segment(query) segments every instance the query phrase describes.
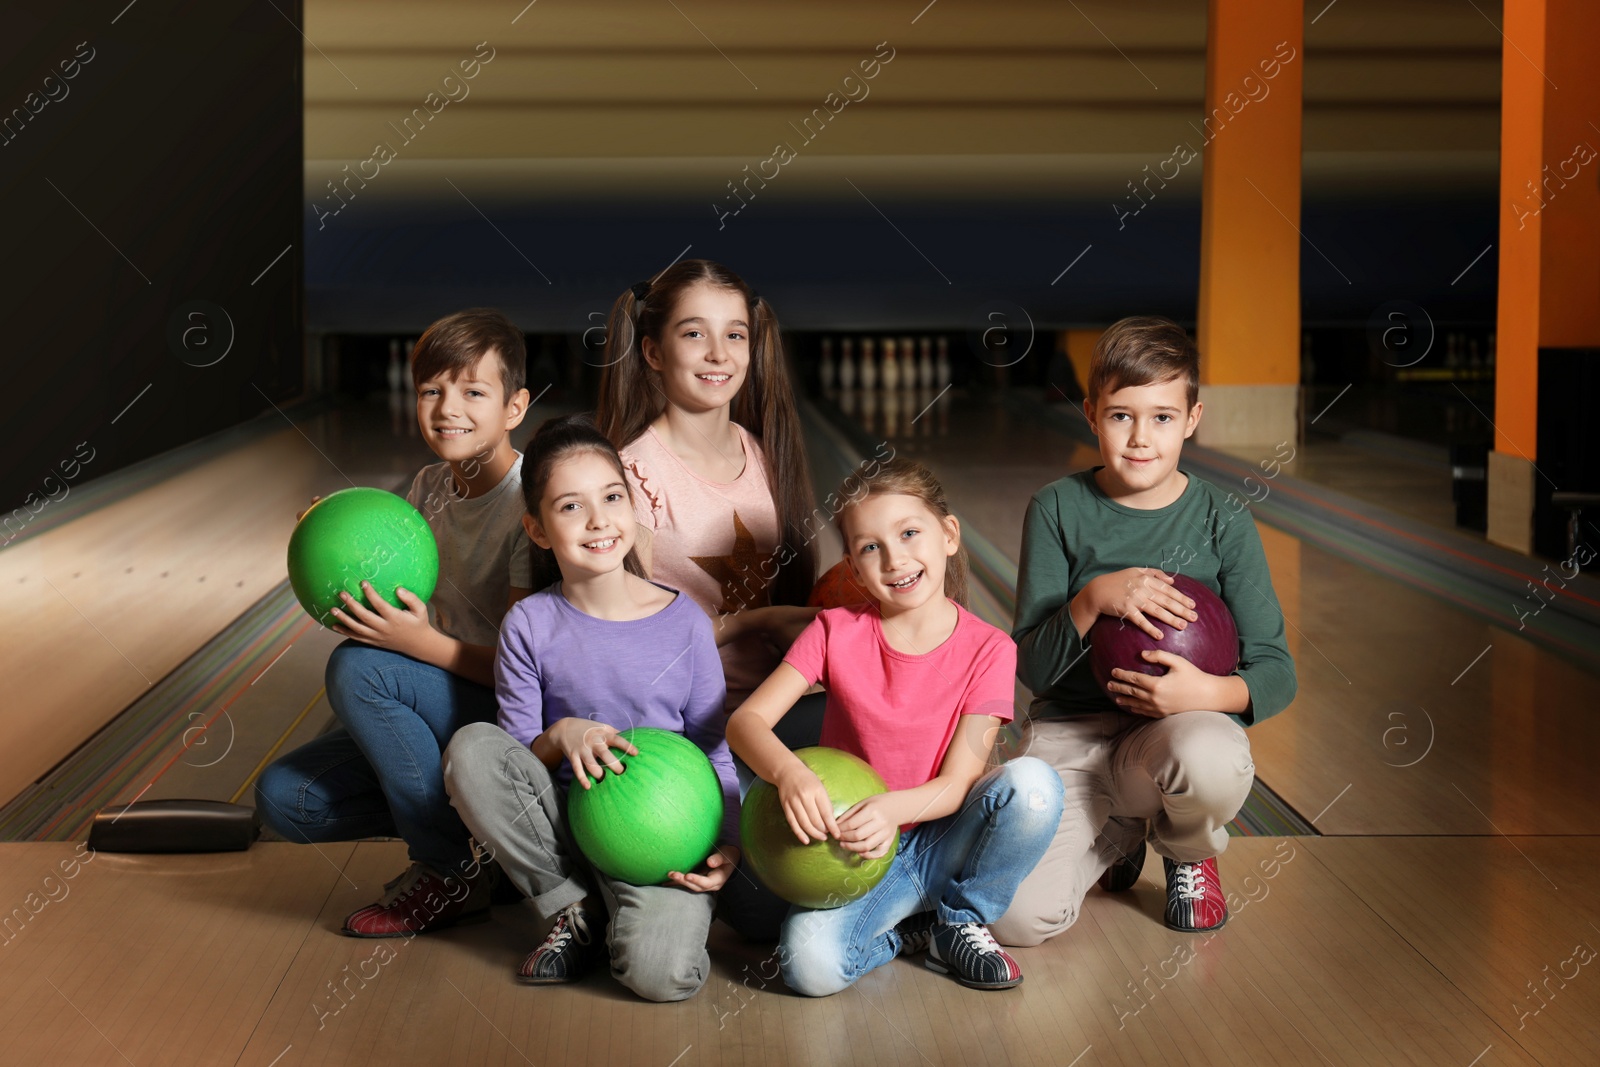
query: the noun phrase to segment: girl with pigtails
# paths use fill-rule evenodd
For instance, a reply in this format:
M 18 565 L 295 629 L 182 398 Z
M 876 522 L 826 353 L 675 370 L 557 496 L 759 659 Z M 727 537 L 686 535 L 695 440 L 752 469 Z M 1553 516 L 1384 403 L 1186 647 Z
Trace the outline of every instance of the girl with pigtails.
M 608 322 L 597 422 L 621 453 L 640 528 L 638 554 L 652 579 L 685 592 L 711 616 L 725 672 L 730 714 L 769 673 L 818 609 L 804 607 L 817 574 L 808 520 L 816 505 L 776 316 L 771 306 L 734 273 L 716 262 L 685 259 L 619 295 Z

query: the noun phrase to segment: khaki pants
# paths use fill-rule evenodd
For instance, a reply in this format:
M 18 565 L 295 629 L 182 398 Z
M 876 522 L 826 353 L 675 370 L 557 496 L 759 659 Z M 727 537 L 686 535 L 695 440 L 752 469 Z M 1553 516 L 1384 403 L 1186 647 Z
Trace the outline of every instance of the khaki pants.
M 1226 825 L 1237 815 L 1253 783 L 1253 764 L 1244 730 L 1232 718 L 1216 712 L 1189 712 L 1157 719 L 1118 710 L 1064 719 L 1029 722 L 1008 755 L 1030 755 L 1046 761 L 1061 775 L 1065 790 L 1065 810 L 1053 841 L 1044 857 L 1019 887 L 1008 911 L 990 930 L 1002 944 L 1033 946 L 1066 930 L 1076 921 L 1086 893 L 1117 858 L 1132 851 L 1147 831 L 1154 852 L 1180 862 L 1194 862 L 1221 854 L 1227 846 Z

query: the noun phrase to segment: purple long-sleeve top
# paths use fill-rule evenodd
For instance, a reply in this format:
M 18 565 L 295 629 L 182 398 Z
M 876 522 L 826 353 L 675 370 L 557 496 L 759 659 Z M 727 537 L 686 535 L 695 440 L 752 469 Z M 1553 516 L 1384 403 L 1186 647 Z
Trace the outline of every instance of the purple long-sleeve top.
M 738 843 L 739 793 L 730 752 L 725 739 L 724 675 L 709 618 L 694 601 L 681 593 L 665 608 L 645 618 L 620 622 L 595 618 L 577 609 L 562 595 L 561 582 L 517 602 L 502 621 L 495 670 L 500 726 L 525 746 L 563 717 L 585 718 L 617 728 L 655 727 L 684 735 L 706 753 L 723 787 L 724 817 L 718 844 Z M 569 763 L 560 764 L 557 780 L 563 789 L 570 787 L 573 775 Z

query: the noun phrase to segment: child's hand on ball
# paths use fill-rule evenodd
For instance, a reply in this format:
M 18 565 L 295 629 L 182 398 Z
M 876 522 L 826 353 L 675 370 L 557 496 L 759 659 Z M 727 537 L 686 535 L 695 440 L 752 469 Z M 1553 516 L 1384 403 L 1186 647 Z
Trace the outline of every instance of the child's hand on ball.
M 590 779 L 600 780 L 607 769 L 618 774 L 624 773 L 625 769 L 613 750 L 619 750 L 630 755 L 637 755 L 638 750 L 632 743 L 620 737 L 617 729 L 607 724 L 576 717 L 568 717 L 558 721 L 546 731 L 554 745 L 573 769 L 576 783 L 583 789 L 593 788 Z
M 1158 676 L 1120 669 L 1112 669 L 1113 681 L 1107 686 L 1117 705 L 1125 710 L 1157 718 L 1188 711 L 1217 709 L 1223 706 L 1223 699 L 1217 695 L 1215 684 L 1220 679 L 1202 671 L 1187 660 L 1170 652 L 1159 650 L 1144 650 L 1141 657 L 1147 662 L 1166 667 L 1167 674 Z
M 333 608 L 330 613 L 340 623 L 331 627 L 335 632 L 373 646 L 425 660 L 424 651 L 441 635 L 433 628 L 428 616 L 426 603 L 403 587 L 396 587 L 396 596 L 406 606 L 404 610 L 392 606 L 379 595 L 369 582 L 363 581 L 361 585 L 366 603 L 362 603 L 347 592 L 340 593 L 345 608 Z
M 1181 631 L 1192 621 L 1198 618 L 1193 600 L 1174 588 L 1172 577 L 1155 568 L 1128 568 L 1093 578 L 1076 597 L 1090 612 L 1089 619 L 1101 614 L 1123 619 L 1159 641 L 1163 636 L 1157 622 Z
M 893 793 L 880 793 L 866 798 L 845 812 L 839 819 L 839 841 L 841 847 L 866 859 L 876 859 L 884 856 L 894 841 L 898 825 L 891 810 Z
M 687 873 L 669 872 L 668 883 L 696 892 L 713 892 L 721 889 L 732 875 L 741 857 L 740 851 L 737 847 L 726 845 L 716 848 L 695 871 Z
M 792 758 L 792 764 L 775 781 L 786 820 L 800 842 L 806 843 L 839 837 L 839 827 L 833 815 L 831 800 L 817 775 L 797 758 Z

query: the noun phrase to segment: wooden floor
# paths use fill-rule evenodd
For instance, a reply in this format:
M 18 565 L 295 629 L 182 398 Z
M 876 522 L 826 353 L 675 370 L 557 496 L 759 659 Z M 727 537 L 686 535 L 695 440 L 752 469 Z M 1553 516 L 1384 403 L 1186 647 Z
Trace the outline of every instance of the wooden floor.
M 353 940 L 335 933 L 343 914 L 368 901 L 403 864 L 403 845 L 376 842 L 320 847 L 263 842 L 243 854 L 148 858 L 96 854 L 64 880 L 56 866 L 76 849 L 68 843 L 0 844 L 0 897 L 12 910 L 0 956 L 0 1045 L 5 1063 L 96 1065 L 236 1065 L 561 1064 L 751 1065 L 1094 1064 L 1589 1064 L 1600 1044 L 1600 964 L 1594 961 L 1598 844 L 1591 838 L 1236 839 L 1223 859 L 1225 883 L 1236 897 L 1231 923 L 1216 936 L 1175 934 L 1160 924 L 1156 863 L 1131 896 L 1092 894 L 1079 925 L 1050 944 L 1018 953 L 1027 979 L 1016 991 L 972 992 L 910 960 L 898 960 L 836 997 L 810 1001 L 784 992 L 764 951 L 738 943 L 719 925 L 713 939 L 714 975 L 697 997 L 672 1006 L 641 1003 L 601 972 L 572 987 L 521 987 L 512 971 L 543 932 L 529 905 L 497 908 L 492 922 L 408 941 Z

